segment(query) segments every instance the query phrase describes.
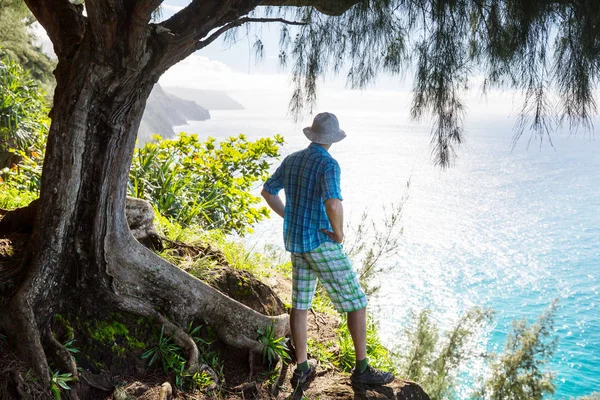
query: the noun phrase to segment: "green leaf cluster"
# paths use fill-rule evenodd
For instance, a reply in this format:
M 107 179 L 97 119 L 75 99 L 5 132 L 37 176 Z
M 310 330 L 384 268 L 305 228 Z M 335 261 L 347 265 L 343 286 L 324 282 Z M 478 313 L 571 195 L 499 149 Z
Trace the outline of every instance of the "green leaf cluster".
M 0 0 L 0 43 L 5 53 L 18 62 L 31 73 L 34 78 L 49 87 L 53 84 L 53 78 L 52 73 L 56 63 L 47 56 L 35 42 L 36 38 L 31 28 L 35 22 L 35 18 L 31 14 L 22 0 Z
M 59 371 L 54 371 L 50 370 L 51 375 L 50 380 L 50 390 L 55 400 L 61 400 L 61 390 L 70 390 L 69 382 L 77 381 L 77 377 L 73 377 L 71 373 L 62 373 Z
M 226 233 L 236 233 L 243 235 L 252 231 L 251 226 L 269 215 L 267 207 L 257 207 L 261 199 L 250 192 L 255 186 L 267 178 L 270 166 L 269 161 L 279 156 L 279 146 L 283 144 L 283 138 L 277 134 L 274 138 L 266 138 L 250 141 L 242 134 L 236 137 L 231 137 L 220 143 L 212 137 L 203 142 L 195 135 L 182 133 L 175 139 L 162 140 L 159 136 L 155 136 L 154 141 L 135 151 L 130 173 L 129 190 L 130 195 L 150 201 L 159 213 L 178 223 L 184 227 L 195 224 L 207 229 L 220 229 Z
M 263 344 L 263 350 L 262 355 L 263 359 L 263 363 L 267 363 L 271 368 L 281 359 L 284 364 L 291 360 L 287 343 L 289 339 L 285 337 L 276 337 L 275 330 L 273 324 L 268 324 L 265 329 L 258 329 L 259 338 L 258 339 L 261 344 Z
M 10 167 L 18 162 L 25 156 L 34 152 L 39 154 L 40 140 L 44 142 L 48 131 L 49 121 L 46 115 L 48 111 L 44 97 L 45 93 L 40 87 L 38 82 L 30 76 L 29 72 L 17 62 L 6 56 L 1 56 L 0 61 L 0 168 Z

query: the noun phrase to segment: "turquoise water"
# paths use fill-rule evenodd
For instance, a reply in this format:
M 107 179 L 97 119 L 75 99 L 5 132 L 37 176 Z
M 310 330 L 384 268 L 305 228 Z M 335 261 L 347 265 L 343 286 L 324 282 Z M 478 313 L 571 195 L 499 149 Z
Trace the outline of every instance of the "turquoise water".
M 554 148 L 534 142 L 526 151 L 526 138 L 511 152 L 511 120 L 499 115 L 475 113 L 467 123 L 468 142 L 460 151 L 457 166 L 444 172 L 431 165 L 428 127 L 407 123 L 405 113 L 391 112 L 391 95 L 366 109 L 353 108 L 355 102 L 333 96 L 324 100 L 329 110 L 336 110 L 348 138 L 330 150 L 342 166 L 342 188 L 347 219 L 355 223 L 365 209 L 376 220 L 382 217 L 382 208 L 402 198 L 408 178 L 411 182 L 403 217 L 404 230 L 398 254 L 384 262 L 392 270 L 382 278 L 380 296 L 370 302 L 386 343 L 401 347 L 405 344 L 403 329 L 412 322 L 412 315 L 426 308 L 431 309 L 433 318 L 444 328 L 449 328 L 468 308 L 475 306 L 488 307 L 496 311 L 494 322 L 472 345 L 475 352 L 482 350 L 501 351 L 513 319 L 525 318 L 532 323 L 558 297 L 559 303 L 555 323 L 559 344 L 549 368 L 556 373 L 557 392 L 548 398 L 567 399 L 600 390 L 600 156 L 600 143 L 583 134 L 572 137 L 559 133 L 553 135 Z M 222 138 L 242 131 L 252 138 L 282 133 L 288 140 L 283 153 L 294 152 L 307 144 L 298 126 L 285 119 L 284 105 L 272 103 L 270 108 L 260 101 L 253 107 L 253 101 L 240 95 L 240 99 L 250 110 L 213 112 L 213 120 L 189 125 L 179 129 Z M 467 399 L 475 379 L 488 373 L 482 358 L 475 358 L 460 375 L 459 397 Z M 256 235 L 248 240 L 260 244 L 281 244 L 281 220 L 273 219 L 258 225 Z

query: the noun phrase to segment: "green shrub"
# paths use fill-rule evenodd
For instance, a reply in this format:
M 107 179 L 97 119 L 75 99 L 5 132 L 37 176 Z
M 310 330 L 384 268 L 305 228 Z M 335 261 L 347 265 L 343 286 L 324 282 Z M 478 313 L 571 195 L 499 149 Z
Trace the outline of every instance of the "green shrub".
M 269 215 L 267 207 L 256 207 L 260 202 L 260 198 L 249 193 L 252 188 L 267 177 L 270 166 L 268 161 L 279 155 L 279 147 L 283 142 L 283 138 L 278 135 L 273 138 L 262 138 L 250 143 L 244 135 L 231 137 L 217 145 L 215 138 L 210 138 L 204 142 L 199 141 L 198 136 L 181 133 L 177 139 L 163 140 L 158 136 L 154 136 L 154 141 L 135 151 L 130 174 L 129 191 L 130 195 L 150 201 L 156 208 L 159 213 L 185 227 L 195 223 L 206 229 L 218 228 L 227 233 L 235 232 L 242 235 L 252 231 L 251 226 Z
M 263 363 L 268 363 L 269 367 L 273 368 L 280 359 L 285 365 L 290 361 L 289 350 L 287 343 L 289 339 L 285 337 L 277 337 L 275 334 L 275 330 L 273 324 L 268 324 L 265 329 L 259 329 L 258 332 L 259 335 L 258 340 L 263 346 L 263 350 L 262 355 L 263 359 Z
M 484 383 L 481 389 L 475 394 L 474 398 L 494 400 L 541 400 L 545 394 L 553 394 L 555 389 L 554 374 L 543 368 L 551 358 L 557 345 L 557 337 L 553 337 L 554 329 L 554 316 L 557 306 L 556 299 L 547 311 L 541 315 L 536 323 L 528 324 L 526 320 L 513 321 L 513 332 L 508 336 L 503 354 L 493 355 L 490 363 L 491 371 L 490 376 Z
M 409 342 L 409 348 L 405 355 L 399 357 L 400 361 L 400 375 L 419 382 L 432 400 L 450 399 L 455 398 L 455 378 L 460 368 L 471 356 L 467 350 L 467 342 L 486 325 L 490 322 L 493 315 L 491 311 L 475 308 L 470 310 L 448 331 L 441 335 L 437 326 L 431 322 L 429 310 L 424 310 L 417 317 L 417 323 L 415 327 L 408 327 L 405 332 Z
M 34 200 L 38 197 L 38 193 L 27 191 L 23 191 L 16 188 L 9 182 L 2 181 L 0 184 L 0 209 L 5 209 L 10 210 L 27 206 L 30 202 Z
M 22 67 L 16 62 L 5 56 L 1 56 L 0 61 L 0 168 L 10 167 L 19 161 L 19 152 L 29 153 L 33 145 L 37 144 L 40 136 L 47 134 L 48 124 L 47 113 L 48 111 L 44 97 L 44 92 L 37 81 L 31 78 L 29 72 Z

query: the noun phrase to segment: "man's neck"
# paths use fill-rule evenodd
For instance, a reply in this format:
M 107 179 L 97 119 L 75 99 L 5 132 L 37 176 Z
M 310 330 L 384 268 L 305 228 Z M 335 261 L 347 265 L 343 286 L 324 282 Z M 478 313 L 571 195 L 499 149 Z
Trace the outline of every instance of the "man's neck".
M 313 142 L 314 144 L 323 148 L 327 151 L 329 150 L 332 145 L 333 144 L 322 144 L 314 142 Z

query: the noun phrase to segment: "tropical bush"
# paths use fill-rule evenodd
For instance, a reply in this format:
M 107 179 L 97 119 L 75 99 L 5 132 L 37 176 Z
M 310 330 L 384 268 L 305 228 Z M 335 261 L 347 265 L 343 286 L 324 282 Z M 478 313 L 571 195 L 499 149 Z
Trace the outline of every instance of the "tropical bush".
M 176 139 L 163 140 L 158 136 L 154 136 L 154 141 L 135 151 L 130 174 L 129 191 L 130 195 L 150 201 L 160 214 L 186 227 L 194 223 L 204 228 L 219 229 L 228 234 L 233 232 L 243 235 L 252 231 L 251 226 L 269 215 L 267 207 L 257 207 L 261 199 L 250 192 L 255 185 L 266 179 L 270 167 L 269 160 L 279 156 L 279 147 L 283 142 L 283 138 L 277 134 L 274 138 L 264 138 L 249 142 L 244 135 L 229 138 L 218 144 L 214 138 L 201 142 L 195 134 L 190 135 L 182 133 Z
M 36 44 L 37 40 L 33 27 L 36 21 L 23 0 L 0 0 L 0 42 L 3 52 L 10 56 L 14 60 L 18 62 L 32 74 L 33 78 L 41 82 L 48 92 L 53 90 L 54 82 L 54 77 L 52 73 L 57 63 L 46 55 L 38 44 Z
M 46 135 L 48 128 L 47 109 L 43 91 L 40 87 L 38 82 L 32 78 L 27 70 L 7 56 L 1 56 L 0 61 L 0 168 L 10 167 L 14 164 L 18 164 L 23 155 L 32 152 L 31 146 L 37 145 L 41 137 Z

